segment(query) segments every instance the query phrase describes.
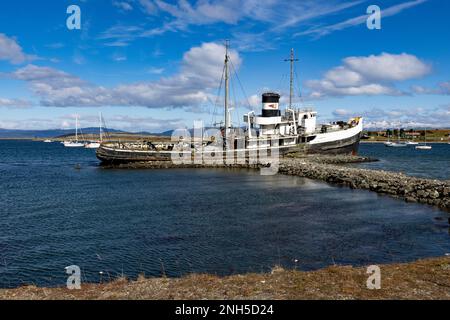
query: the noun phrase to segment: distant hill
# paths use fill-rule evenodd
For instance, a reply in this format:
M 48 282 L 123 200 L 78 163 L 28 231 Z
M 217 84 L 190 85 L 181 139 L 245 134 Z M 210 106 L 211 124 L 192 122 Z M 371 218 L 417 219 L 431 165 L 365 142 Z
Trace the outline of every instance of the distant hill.
M 75 135 L 75 129 L 61 129 L 39 130 L 21 130 L 1 129 L 0 127 L 0 139 L 8 139 L 47 138 L 54 138 Z M 168 131 L 160 133 L 150 133 L 146 132 L 132 133 L 120 130 L 112 129 L 107 129 L 107 132 L 114 133 L 144 135 L 162 136 L 171 135 L 172 131 Z M 99 129 L 95 127 L 89 127 L 80 129 L 83 134 L 98 134 Z

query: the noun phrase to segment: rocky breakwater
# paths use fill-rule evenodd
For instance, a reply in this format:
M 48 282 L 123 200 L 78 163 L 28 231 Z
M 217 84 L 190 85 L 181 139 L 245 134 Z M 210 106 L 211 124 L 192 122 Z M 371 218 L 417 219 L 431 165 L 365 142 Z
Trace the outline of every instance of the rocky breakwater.
M 317 157 L 305 157 L 299 158 L 283 159 L 279 166 L 279 173 L 290 175 L 295 175 L 313 179 L 323 180 L 329 183 L 349 186 L 354 189 L 364 189 L 391 196 L 397 198 L 401 198 L 409 202 L 415 202 L 432 205 L 440 208 L 450 213 L 450 181 L 445 181 L 425 179 L 412 177 L 401 173 L 355 168 L 341 165 L 347 163 L 358 162 L 356 157 L 354 161 L 347 157 L 342 159 L 338 157 L 332 158 L 327 157 L 323 158 Z

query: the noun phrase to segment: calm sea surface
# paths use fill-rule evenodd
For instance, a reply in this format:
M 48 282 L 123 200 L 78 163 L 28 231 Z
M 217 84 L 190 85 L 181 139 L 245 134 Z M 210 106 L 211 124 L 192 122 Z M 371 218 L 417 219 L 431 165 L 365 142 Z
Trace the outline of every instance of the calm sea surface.
M 148 276 L 178 276 L 193 272 L 205 272 L 223 275 L 254 271 L 266 271 L 277 264 L 292 268 L 310 270 L 333 264 L 361 264 L 409 261 L 419 258 L 444 255 L 450 251 L 450 239 L 447 214 L 426 206 L 406 203 L 369 192 L 333 187 L 323 183 L 291 176 L 260 176 L 257 172 L 241 170 L 112 170 L 99 168 L 94 150 L 68 149 L 59 144 L 22 141 L 0 141 L 0 287 L 13 287 L 23 284 L 64 285 L 66 281 L 65 267 L 74 264 L 81 267 L 84 281 L 99 281 L 100 270 L 113 278 L 123 274 L 133 278 L 142 272 Z M 448 177 L 449 168 L 428 160 L 433 165 L 427 173 L 408 165 L 403 167 L 418 173 Z M 378 146 L 363 145 L 362 152 L 373 155 L 384 152 Z M 390 166 L 394 153 L 389 153 L 378 166 Z M 411 158 L 398 156 L 396 162 L 412 162 Z M 417 160 L 416 168 L 423 167 L 424 161 Z
M 357 166 L 373 169 L 380 169 L 401 172 L 411 175 L 421 177 L 445 180 L 450 180 L 450 147 L 447 143 L 443 144 L 432 144 L 433 150 L 416 150 L 415 146 L 411 146 L 403 148 L 389 148 L 381 144 L 362 143 L 360 149 L 360 154 L 377 158 L 381 160 L 380 162 L 361 164 Z

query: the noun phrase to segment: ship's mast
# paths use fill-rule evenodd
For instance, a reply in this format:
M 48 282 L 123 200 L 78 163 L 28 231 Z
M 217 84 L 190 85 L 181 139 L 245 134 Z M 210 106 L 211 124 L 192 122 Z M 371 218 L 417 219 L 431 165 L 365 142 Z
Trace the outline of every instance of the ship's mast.
M 76 142 L 78 142 L 78 115 L 76 115 Z
M 299 60 L 297 59 L 295 59 L 294 50 L 292 47 L 291 51 L 290 58 L 284 60 L 290 62 L 290 91 L 289 104 L 289 108 L 292 108 L 293 99 L 294 91 L 294 62 Z
M 225 128 L 224 135 L 225 141 L 227 141 L 228 131 L 228 129 L 232 126 L 230 126 L 229 103 L 229 67 L 228 65 L 229 61 L 229 57 L 228 53 L 229 49 L 229 41 L 227 40 L 225 44 L 226 49 L 225 60 L 225 93 L 224 102 L 225 112 L 224 110 L 225 116 Z
M 100 142 L 103 142 L 103 134 L 102 119 L 102 114 L 103 113 L 99 112 L 99 134 Z

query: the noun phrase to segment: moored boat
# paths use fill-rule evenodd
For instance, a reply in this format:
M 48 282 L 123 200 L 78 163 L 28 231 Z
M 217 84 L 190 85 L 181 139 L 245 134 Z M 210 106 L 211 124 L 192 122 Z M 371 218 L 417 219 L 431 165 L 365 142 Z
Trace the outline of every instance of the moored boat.
M 99 113 L 99 141 L 92 141 L 85 144 L 84 147 L 88 149 L 98 149 L 100 146 L 103 140 L 103 128 L 102 123 L 103 123 L 102 119 L 102 115 L 103 114 Z
M 80 142 L 73 141 L 69 141 L 64 143 L 64 146 L 68 148 L 80 148 L 84 147 L 84 143 Z
M 388 147 L 392 147 L 397 148 L 406 147 L 409 145 L 405 143 L 395 142 L 389 142 L 391 143 L 385 145 Z
M 84 143 L 79 141 L 78 138 L 78 116 L 76 116 L 76 123 L 75 140 L 73 141 L 64 141 L 63 144 L 65 147 L 72 148 L 80 148 L 84 147 L 85 144 Z
M 414 148 L 417 150 L 432 150 L 432 146 L 428 145 L 427 144 L 427 131 L 425 128 L 424 140 L 424 142 L 425 140 L 424 145 L 419 145 Z
M 401 142 L 400 131 L 399 129 L 398 131 L 398 138 L 397 142 L 392 142 L 389 140 L 384 144 L 388 147 L 397 148 L 407 147 L 408 145 L 408 143 Z
M 84 147 L 88 149 L 98 149 L 100 147 L 101 143 L 102 142 L 91 142 L 84 144 Z
M 432 146 L 428 145 L 419 145 L 418 147 L 417 145 L 415 149 L 420 150 L 432 150 Z

